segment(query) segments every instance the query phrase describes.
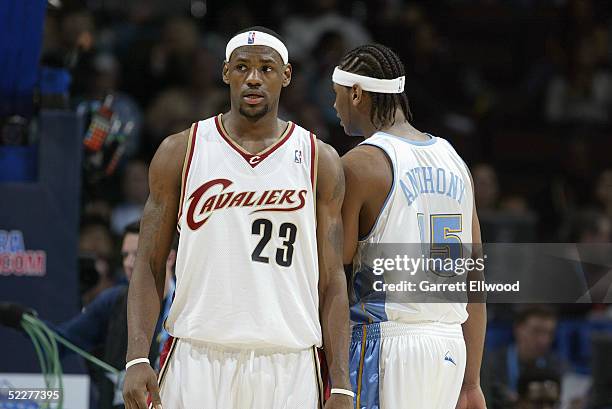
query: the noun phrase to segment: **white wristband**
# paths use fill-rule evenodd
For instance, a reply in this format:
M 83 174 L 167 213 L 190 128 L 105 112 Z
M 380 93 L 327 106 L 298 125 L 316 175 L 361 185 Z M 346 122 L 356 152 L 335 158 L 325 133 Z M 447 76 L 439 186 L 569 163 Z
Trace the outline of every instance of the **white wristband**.
M 150 364 L 150 362 L 148 358 L 137 358 L 130 361 L 125 365 L 125 369 L 127 370 L 128 369 L 132 366 L 141 363 L 145 363 Z
M 351 391 L 346 389 L 338 388 L 332 388 L 331 390 L 331 394 L 341 394 L 353 397 L 355 396 L 354 392 Z

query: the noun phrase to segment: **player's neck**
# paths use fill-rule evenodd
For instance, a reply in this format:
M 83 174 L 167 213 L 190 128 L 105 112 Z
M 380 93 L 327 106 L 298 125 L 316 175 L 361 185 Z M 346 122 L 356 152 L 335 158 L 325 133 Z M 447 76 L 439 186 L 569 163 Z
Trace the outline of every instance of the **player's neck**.
M 432 138 L 412 126 L 404 115 L 402 111 L 398 109 L 395 116 L 395 123 L 391 126 L 380 129 L 380 131 L 399 137 L 414 141 L 426 141 Z
M 232 139 L 238 138 L 241 140 L 257 140 L 266 139 L 273 135 L 279 136 L 283 133 L 285 125 L 284 121 L 280 121 L 277 116 L 277 110 L 271 111 L 262 117 L 254 121 L 240 114 L 230 110 L 227 114 L 223 114 L 222 119 L 224 128 L 227 130 Z

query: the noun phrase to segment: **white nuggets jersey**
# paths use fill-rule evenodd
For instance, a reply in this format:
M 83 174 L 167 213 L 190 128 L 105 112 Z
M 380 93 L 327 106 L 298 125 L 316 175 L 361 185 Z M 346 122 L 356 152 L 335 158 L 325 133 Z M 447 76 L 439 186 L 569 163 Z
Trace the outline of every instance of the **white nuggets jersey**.
M 418 257 L 422 254 L 429 258 L 437 251 L 443 250 L 445 244 L 460 243 L 471 249 L 472 233 L 473 193 L 469 169 L 447 140 L 433 136 L 427 142 L 412 141 L 379 131 L 361 144 L 376 146 L 383 150 L 389 158 L 393 167 L 393 184 L 377 220 L 368 235 L 360 240 L 354 262 L 353 290 L 358 301 L 351 306 L 351 318 L 354 323 L 366 323 L 393 321 L 406 323 L 427 322 L 462 323 L 467 319 L 466 304 L 458 302 L 423 303 L 409 302 L 409 293 L 404 293 L 407 302 L 390 302 L 388 293 L 373 293 L 372 285 L 364 284 L 372 282 L 373 260 L 385 252 L 385 243 L 421 243 L 416 246 L 406 246 L 407 250 L 420 248 Z M 437 277 L 428 271 L 428 275 L 434 283 Z M 462 256 L 469 257 L 469 253 Z
M 322 340 L 318 309 L 318 283 L 319 277 L 317 252 L 315 203 L 317 156 L 315 135 L 290 122 L 277 142 L 257 155 L 250 154 L 230 139 L 219 116 L 193 124 L 183 172 L 182 195 L 177 226 L 180 232 L 176 269 L 177 283 L 175 297 L 165 326 L 172 336 L 231 347 L 254 349 L 302 349 L 321 345 Z

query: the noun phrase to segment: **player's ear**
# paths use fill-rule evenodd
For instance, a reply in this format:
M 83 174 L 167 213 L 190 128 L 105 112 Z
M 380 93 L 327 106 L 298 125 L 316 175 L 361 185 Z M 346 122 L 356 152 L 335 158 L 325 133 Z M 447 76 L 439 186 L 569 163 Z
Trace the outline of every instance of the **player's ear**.
M 354 107 L 359 106 L 364 98 L 364 95 L 363 90 L 359 84 L 354 84 L 352 87 L 350 92 L 351 96 L 351 102 Z
M 229 66 L 228 61 L 224 61 L 222 69 L 222 78 L 224 83 L 229 85 L 229 75 L 228 77 L 229 70 Z
M 283 74 L 283 78 L 282 87 L 286 87 L 290 84 L 292 75 L 292 67 L 290 63 L 289 63 L 284 66 Z

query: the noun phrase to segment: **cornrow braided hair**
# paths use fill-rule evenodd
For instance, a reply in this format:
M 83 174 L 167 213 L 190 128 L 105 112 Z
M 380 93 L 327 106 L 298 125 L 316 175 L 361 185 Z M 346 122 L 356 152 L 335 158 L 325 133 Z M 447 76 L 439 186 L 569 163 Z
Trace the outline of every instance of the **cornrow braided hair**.
M 339 68 L 345 71 L 374 78 L 385 79 L 393 79 L 405 75 L 405 70 L 403 65 L 397 54 L 387 47 L 379 44 L 371 44 L 357 47 L 346 54 L 339 64 Z M 371 121 L 375 128 L 379 129 L 393 125 L 395 122 L 395 112 L 400 106 L 407 120 L 412 121 L 412 114 L 410 110 L 408 98 L 405 91 L 399 94 L 393 94 L 370 92 L 372 99 L 372 109 L 370 115 Z

